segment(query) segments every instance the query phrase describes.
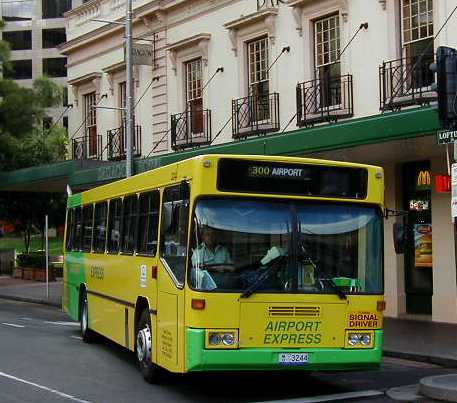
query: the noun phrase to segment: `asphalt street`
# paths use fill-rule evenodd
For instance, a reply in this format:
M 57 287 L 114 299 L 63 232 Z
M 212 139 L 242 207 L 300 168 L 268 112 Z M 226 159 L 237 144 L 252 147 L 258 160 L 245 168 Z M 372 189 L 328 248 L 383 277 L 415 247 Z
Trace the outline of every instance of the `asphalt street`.
M 205 373 L 180 376 L 168 376 L 163 385 L 150 385 L 144 382 L 137 369 L 133 354 L 105 339 L 90 345 L 83 343 L 79 336 L 79 326 L 58 309 L 34 304 L 0 300 L 0 403 L 63 402 L 113 402 L 262 402 L 278 400 L 298 399 L 302 402 L 323 401 L 329 394 L 328 401 L 391 402 L 383 393 L 391 387 L 417 383 L 421 377 L 454 372 L 433 365 L 389 358 L 385 359 L 380 371 L 320 373 L 306 374 L 302 372 L 274 373 L 247 372 L 243 373 Z

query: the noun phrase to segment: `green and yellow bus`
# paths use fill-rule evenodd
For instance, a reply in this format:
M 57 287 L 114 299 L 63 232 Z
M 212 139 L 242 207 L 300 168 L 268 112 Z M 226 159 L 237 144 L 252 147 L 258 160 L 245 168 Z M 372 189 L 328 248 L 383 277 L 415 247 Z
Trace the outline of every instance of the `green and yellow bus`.
M 135 353 L 144 379 L 156 382 L 162 369 L 177 373 L 220 370 L 345 370 L 377 367 L 381 363 L 383 340 L 383 214 L 384 176 L 381 167 L 304 158 L 236 155 L 201 155 L 70 196 L 67 207 L 64 270 L 64 309 L 80 323 L 82 339 L 88 342 L 99 333 Z

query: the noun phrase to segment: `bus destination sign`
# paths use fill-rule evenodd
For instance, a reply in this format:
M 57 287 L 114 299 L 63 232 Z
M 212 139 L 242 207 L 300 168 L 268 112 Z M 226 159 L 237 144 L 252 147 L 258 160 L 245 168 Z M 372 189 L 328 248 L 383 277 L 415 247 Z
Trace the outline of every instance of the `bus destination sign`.
M 256 161 L 229 159 L 221 159 L 219 163 L 217 187 L 222 191 L 256 193 L 274 194 L 297 195 L 321 197 L 348 198 L 362 199 L 366 197 L 367 191 L 367 180 L 368 174 L 366 169 L 352 167 L 304 164 L 281 162 Z
M 302 180 L 306 180 L 305 174 L 306 170 L 303 168 L 292 168 L 281 166 L 256 165 L 248 166 L 248 175 L 252 177 L 277 178 L 298 179 Z

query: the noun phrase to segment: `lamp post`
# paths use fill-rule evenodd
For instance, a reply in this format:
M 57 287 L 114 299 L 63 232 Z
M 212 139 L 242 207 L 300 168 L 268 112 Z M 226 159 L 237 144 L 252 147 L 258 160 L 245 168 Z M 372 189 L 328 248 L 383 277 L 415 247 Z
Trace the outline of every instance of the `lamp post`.
M 126 63 L 126 137 L 126 177 L 130 177 L 132 174 L 132 159 L 133 154 L 132 149 L 132 144 L 134 125 L 134 119 L 133 114 L 134 110 L 133 105 L 133 75 L 132 52 L 132 0 L 127 0 L 126 22 L 125 26 L 126 46 L 126 53 L 125 57 Z

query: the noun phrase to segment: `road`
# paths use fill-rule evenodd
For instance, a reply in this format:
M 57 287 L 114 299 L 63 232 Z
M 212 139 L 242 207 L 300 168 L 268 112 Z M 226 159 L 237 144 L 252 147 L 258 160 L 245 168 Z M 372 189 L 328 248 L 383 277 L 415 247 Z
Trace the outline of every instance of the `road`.
M 88 402 L 92 403 L 149 402 L 259 402 L 300 398 L 301 402 L 322 401 L 324 395 L 333 395 L 330 401 L 349 401 L 373 403 L 392 401 L 383 394 L 390 387 L 417 383 L 420 377 L 453 372 L 433 365 L 386 358 L 380 371 L 322 373 L 306 374 L 301 372 L 285 373 L 215 373 L 168 376 L 164 385 L 150 385 L 144 382 L 137 370 L 133 354 L 105 339 L 90 345 L 83 343 L 79 336 L 79 327 L 64 314 L 55 308 L 12 301 L 0 300 L 0 403 L 61 402 Z M 377 391 L 378 395 L 362 396 L 365 391 Z M 348 393 L 355 393 L 356 398 L 350 400 Z M 304 400 L 313 396 L 315 400 Z

